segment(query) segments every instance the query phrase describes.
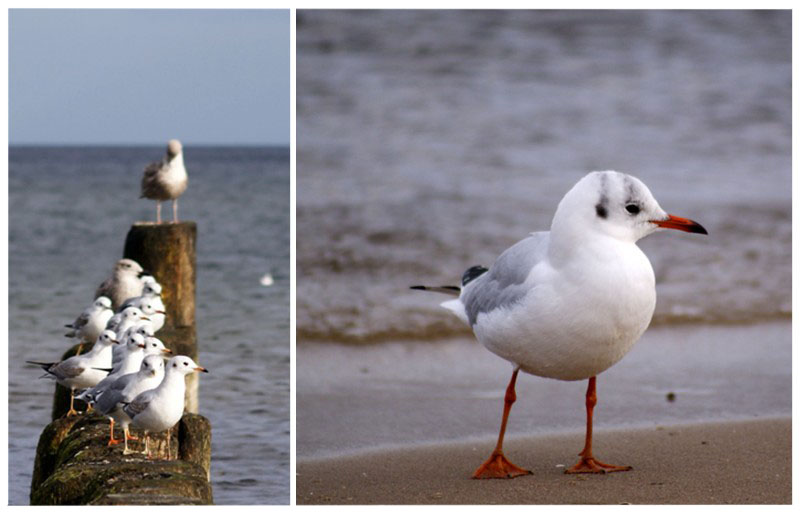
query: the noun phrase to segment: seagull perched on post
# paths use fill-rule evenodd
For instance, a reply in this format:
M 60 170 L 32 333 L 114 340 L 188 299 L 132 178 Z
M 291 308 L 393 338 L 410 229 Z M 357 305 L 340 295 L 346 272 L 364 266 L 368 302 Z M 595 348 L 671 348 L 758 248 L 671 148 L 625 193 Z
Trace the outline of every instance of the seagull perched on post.
M 48 362 L 26 361 L 28 363 L 40 366 L 48 374 L 44 376 L 54 378 L 59 385 L 70 389 L 70 406 L 67 416 L 71 416 L 78 413 L 74 408 L 75 390 L 89 388 L 96 385 L 107 376 L 112 357 L 112 345 L 118 343 L 114 332 L 106 330 L 98 338 L 91 350 L 84 354 L 73 356 L 59 362 Z
M 95 298 L 105 296 L 111 299 L 112 303 L 112 309 L 115 310 L 129 298 L 141 296 L 144 286 L 139 277 L 144 271 L 142 267 L 135 261 L 127 258 L 123 258 L 116 263 L 112 272 L 112 275 L 99 285 L 95 293 Z
M 178 223 L 178 208 L 177 199 L 186 189 L 188 185 L 188 176 L 183 161 L 182 146 L 179 140 L 173 139 L 168 142 L 166 155 L 161 161 L 151 163 L 145 168 L 141 183 L 141 197 L 157 201 L 157 224 L 161 224 L 161 201 L 172 200 L 173 210 L 173 223 Z
M 509 413 L 516 399 L 515 384 L 519 370 L 534 375 L 563 380 L 589 380 L 586 395 L 587 422 L 585 444 L 578 463 L 565 471 L 569 473 L 625 471 L 632 467 L 605 464 L 595 458 L 592 449 L 593 410 L 596 403 L 596 376 L 618 362 L 632 347 L 649 325 L 656 305 L 655 276 L 649 260 L 636 244 L 637 240 L 663 228 L 707 234 L 702 226 L 691 220 L 667 214 L 659 205 L 644 183 L 632 176 L 612 171 L 590 173 L 579 181 L 562 199 L 553 218 L 550 231 L 534 233 L 504 251 L 489 269 L 476 265 L 463 274 L 461 287 L 435 287 L 415 286 L 411 288 L 450 293 L 460 297 L 441 304 L 470 326 L 479 342 L 489 350 L 512 364 L 513 370 L 506 392 L 500 431 L 494 453 L 473 473 L 473 478 L 505 478 L 532 473 L 513 464 L 503 454 L 502 445 Z

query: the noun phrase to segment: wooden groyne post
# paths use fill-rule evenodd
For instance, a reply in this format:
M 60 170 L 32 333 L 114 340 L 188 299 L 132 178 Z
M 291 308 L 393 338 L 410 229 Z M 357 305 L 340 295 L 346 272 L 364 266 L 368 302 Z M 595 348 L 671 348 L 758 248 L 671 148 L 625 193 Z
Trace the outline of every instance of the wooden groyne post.
M 108 447 L 108 420 L 98 414 L 64 417 L 69 405 L 69 389 L 56 385 L 52 421 L 40 435 L 31 488 L 31 504 L 212 504 L 210 476 L 211 426 L 207 419 L 197 414 L 199 380 L 196 372 L 186 376 L 185 413 L 177 428 L 170 431 L 172 450 L 177 459 L 167 460 L 167 433 L 152 434 L 150 440 L 151 451 L 156 459 L 148 460 L 141 454 L 123 455 L 121 446 Z M 127 234 L 122 257 L 134 259 L 162 285 L 162 297 L 166 310 L 165 326 L 155 334 L 175 354 L 188 356 L 198 362 L 195 317 L 196 257 L 196 222 L 183 222 L 174 224 L 135 223 Z M 76 401 L 76 409 L 86 409 L 82 402 Z M 134 428 L 134 434 L 143 437 L 144 433 Z M 64 357 L 75 354 L 76 345 Z

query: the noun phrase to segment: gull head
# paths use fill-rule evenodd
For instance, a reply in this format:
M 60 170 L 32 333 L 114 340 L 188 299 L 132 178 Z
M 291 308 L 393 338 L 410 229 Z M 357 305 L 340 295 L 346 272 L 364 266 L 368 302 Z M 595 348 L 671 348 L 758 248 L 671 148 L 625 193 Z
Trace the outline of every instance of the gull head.
M 137 276 L 143 272 L 143 268 L 135 261 L 131 259 L 121 259 L 116 263 L 115 267 L 115 271 L 126 273 L 136 274 Z
M 180 141 L 176 139 L 173 139 L 168 142 L 167 149 L 167 155 L 170 160 L 182 152 L 182 145 Z
M 164 358 L 158 355 L 148 355 L 143 360 L 139 372 L 146 377 L 154 377 L 163 376 L 165 368 L 165 363 Z
M 153 337 L 145 338 L 145 346 L 144 350 L 146 355 L 161 355 L 161 356 L 172 353 L 172 351 L 166 348 L 162 341 L 157 338 Z
M 209 372 L 206 369 L 198 365 L 190 358 L 186 356 L 173 356 L 168 362 L 168 371 L 177 372 L 183 374 L 189 374 L 193 372 Z
M 96 298 L 93 304 L 95 307 L 103 309 L 111 309 L 112 303 L 109 297 L 104 296 L 100 296 Z
M 634 243 L 638 240 L 662 228 L 671 228 L 689 232 L 707 234 L 706 230 L 696 222 L 668 214 L 662 209 L 646 185 L 636 177 L 615 171 L 599 171 L 590 173 L 580 180 L 562 199 L 555 214 L 551 230 L 553 234 L 567 233 L 576 239 L 591 233 L 605 235 L 622 241 Z
M 149 337 L 154 337 L 154 330 L 151 324 L 147 323 L 143 323 L 135 327 L 135 333 L 142 335 L 145 339 Z
M 110 346 L 110 345 L 119 343 L 115 332 L 111 330 L 104 330 L 98 338 L 97 343 Z
M 162 286 L 158 283 L 153 280 L 146 282 L 143 291 L 143 295 L 153 295 L 160 296 L 162 290 Z
M 140 320 L 149 320 L 149 318 L 145 316 L 141 309 L 131 306 L 122 311 L 122 317 L 124 322 L 126 320 L 132 322 Z
M 146 297 L 139 302 L 140 306 L 139 307 L 143 314 L 147 316 L 151 316 L 157 314 L 167 314 L 164 311 L 157 309 L 156 300 L 152 298 Z
M 138 333 L 134 333 L 128 337 L 128 340 L 126 346 L 127 350 L 131 352 L 135 352 L 141 350 L 145 348 L 145 341 L 143 337 Z

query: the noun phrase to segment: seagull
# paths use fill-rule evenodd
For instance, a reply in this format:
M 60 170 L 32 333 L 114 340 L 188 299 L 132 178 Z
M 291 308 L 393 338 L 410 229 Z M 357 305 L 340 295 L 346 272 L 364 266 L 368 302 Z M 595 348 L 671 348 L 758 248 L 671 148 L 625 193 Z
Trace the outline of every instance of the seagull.
M 143 312 L 139 308 L 133 307 L 128 307 L 121 313 L 118 324 L 113 327 L 119 340 L 124 343 L 125 342 L 123 338 L 126 334 L 129 328 L 136 326 L 144 321 L 149 321 L 149 317 L 145 316 Z M 113 351 L 115 358 L 124 352 L 124 345 L 123 345 Z M 113 324 L 114 318 L 113 316 L 109 321 L 108 329 Z
M 72 330 L 64 336 L 77 339 L 78 338 L 82 343 L 94 343 L 103 331 L 108 321 L 114 313 L 111 309 L 111 300 L 105 296 L 99 296 L 90 306 L 86 308 L 76 320 L 72 323 L 64 326 Z
M 106 330 L 100 335 L 90 351 L 84 354 L 70 357 L 60 362 L 49 363 L 30 361 L 26 362 L 42 367 L 46 372 L 46 377 L 54 378 L 58 384 L 71 390 L 71 400 L 67 416 L 72 416 L 78 413 L 74 408 L 75 390 L 92 387 L 96 385 L 107 376 L 108 370 L 103 370 L 111 366 L 112 345 L 117 343 L 114 332 Z
M 112 307 L 115 311 L 126 299 L 142 295 L 144 285 L 138 277 L 144 272 L 141 266 L 133 260 L 125 258 L 118 261 L 115 265 L 111 276 L 100 285 L 95 293 L 95 297 L 106 296 L 112 300 Z
M 146 279 L 142 279 L 143 286 L 142 295 L 128 299 L 118 308 L 118 312 L 123 310 L 129 306 L 134 306 L 139 307 L 139 304 L 143 299 L 148 298 L 153 299 L 157 301 L 156 306 L 161 310 L 165 310 L 161 296 L 163 288 L 152 276 L 147 276 Z
M 145 294 L 128 300 L 121 306 L 123 312 L 125 308 L 133 307 L 138 308 L 147 318 L 152 324 L 155 332 L 159 330 L 164 326 L 166 318 L 165 306 L 159 295 L 151 294 Z M 145 289 L 149 289 L 150 285 L 145 285 Z
M 490 351 L 511 363 L 514 368 L 504 397 L 504 409 L 497 444 L 492 454 L 473 474 L 472 478 L 509 478 L 532 473 L 511 463 L 503 454 L 502 444 L 511 407 L 516 399 L 515 384 L 519 370 L 538 376 L 568 381 L 589 379 L 586 397 L 587 418 L 585 443 L 578 462 L 566 473 L 599 473 L 631 470 L 630 466 L 606 465 L 595 458 L 592 451 L 592 422 L 596 396 L 596 376 L 616 363 L 628 352 L 648 327 L 656 305 L 655 276 L 649 260 L 636 244 L 637 240 L 661 229 L 673 229 L 707 235 L 706 229 L 694 221 L 665 213 L 645 184 L 633 176 L 613 171 L 603 171 L 587 174 L 564 196 L 557 208 L 549 232 L 535 232 L 504 251 L 489 269 L 474 265 L 463 274 L 461 286 L 428 287 L 415 285 L 411 288 L 449 293 L 459 297 L 441 304 L 471 327 L 478 341 Z
M 190 358 L 186 356 L 174 356 L 168 361 L 164 379 L 157 388 L 141 393 L 123 407 L 124 412 L 131 418 L 133 425 L 145 430 L 145 451 L 150 458 L 148 444 L 148 433 L 169 430 L 181 419 L 184 409 L 185 382 L 184 376 L 193 372 L 209 372 L 204 368 L 199 366 Z
M 124 375 L 138 371 L 145 356 L 144 349 L 146 346 L 144 339 L 141 335 L 130 335 L 121 346 L 123 349 L 122 357 L 108 363 L 104 368 L 111 371 L 104 378 L 80 394 L 77 398 L 91 404 L 95 403 L 104 390 L 109 388 L 114 381 Z
M 131 454 L 127 444 L 128 440 L 139 440 L 129 434 L 130 417 L 122 411 L 123 402 L 128 402 L 134 399 L 140 393 L 157 387 L 163 379 L 165 365 L 163 356 L 152 354 L 145 357 L 138 372 L 124 375 L 119 378 L 105 391 L 101 393 L 96 402 L 96 410 L 110 418 L 110 438 L 108 445 L 115 445 L 121 441 L 114 439 L 113 428 L 116 421 L 122 425 L 124 433 L 124 455 Z
M 166 155 L 161 161 L 151 163 L 145 168 L 141 184 L 141 197 L 157 201 L 157 224 L 161 224 L 161 201 L 172 200 L 173 210 L 173 223 L 178 223 L 177 206 L 178 197 L 186 190 L 188 183 L 188 176 L 183 162 L 182 145 L 177 139 L 173 139 L 168 142 Z

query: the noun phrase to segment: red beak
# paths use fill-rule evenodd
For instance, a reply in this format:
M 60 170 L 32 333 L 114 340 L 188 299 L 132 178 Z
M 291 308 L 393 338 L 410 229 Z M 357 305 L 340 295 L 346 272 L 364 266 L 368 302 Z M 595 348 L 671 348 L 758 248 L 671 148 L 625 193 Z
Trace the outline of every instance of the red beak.
M 705 234 L 709 234 L 704 227 L 698 223 L 689 219 L 684 218 L 672 215 L 669 215 L 668 219 L 664 220 L 651 220 L 650 222 L 655 224 L 663 228 L 669 228 L 694 233 Z

